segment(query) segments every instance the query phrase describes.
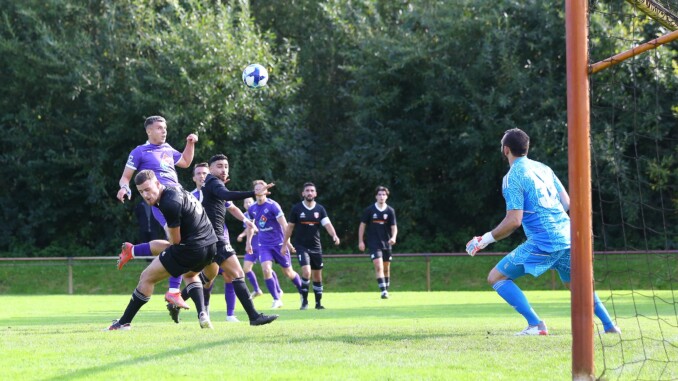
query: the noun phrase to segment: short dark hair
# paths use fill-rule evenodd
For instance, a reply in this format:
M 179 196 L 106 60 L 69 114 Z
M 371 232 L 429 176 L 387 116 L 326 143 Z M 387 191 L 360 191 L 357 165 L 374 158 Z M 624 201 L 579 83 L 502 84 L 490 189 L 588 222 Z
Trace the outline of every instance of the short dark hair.
M 518 157 L 527 155 L 529 148 L 530 138 L 525 132 L 518 128 L 506 130 L 502 139 L 502 145 L 508 147 L 513 155 Z
M 380 191 L 384 191 L 388 197 L 390 194 L 389 189 L 383 186 L 377 186 L 374 193 L 375 193 L 375 197 Z
M 202 167 L 207 167 L 210 165 L 206 162 L 199 162 L 201 163 L 196 163 L 193 168 L 193 172 L 195 173 L 195 169 Z
M 311 182 L 307 182 L 303 184 L 302 191 L 303 191 L 306 187 L 311 186 L 315 188 L 316 188 L 315 184 Z
M 223 154 L 216 154 L 209 159 L 208 164 L 209 166 L 216 161 L 225 160 L 229 161 L 228 160 L 227 156 Z
M 165 118 L 161 116 L 156 116 L 151 116 L 147 118 L 146 119 L 144 123 L 144 128 L 146 128 L 156 122 L 166 122 Z
M 134 179 L 134 181 L 137 186 L 142 184 L 147 181 L 156 179 L 156 177 L 155 173 L 151 170 L 142 170 L 137 173 L 137 174 Z

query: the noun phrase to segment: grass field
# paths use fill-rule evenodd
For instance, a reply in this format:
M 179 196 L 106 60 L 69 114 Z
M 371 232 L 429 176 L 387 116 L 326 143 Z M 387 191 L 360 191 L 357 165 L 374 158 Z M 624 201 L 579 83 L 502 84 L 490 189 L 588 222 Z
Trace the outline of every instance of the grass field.
M 130 295 L 86 295 L 0 296 L 0 333 L 2 337 L 0 364 L 3 380 L 179 380 L 186 379 L 253 380 L 282 379 L 311 380 L 571 380 L 570 294 L 565 291 L 532 291 L 527 293 L 535 308 L 549 325 L 550 337 L 514 337 L 514 333 L 524 328 L 524 320 L 493 292 L 393 292 L 390 300 L 380 300 L 378 292 L 326 293 L 324 302 L 328 309 L 299 311 L 297 296 L 286 292 L 279 319 L 271 325 L 251 328 L 247 323 L 226 323 L 223 298 L 214 295 L 211 309 L 215 330 L 200 330 L 194 311 L 183 312 L 181 325 L 170 321 L 161 296 L 155 296 L 138 314 L 131 331 L 103 332 L 112 319 L 120 317 Z M 607 335 L 596 343 L 596 364 L 602 364 L 600 357 L 602 343 L 611 351 L 621 343 L 618 335 Z M 254 300 L 260 311 L 269 312 L 270 297 L 266 295 Z M 247 318 L 239 305 L 236 313 L 242 321 Z

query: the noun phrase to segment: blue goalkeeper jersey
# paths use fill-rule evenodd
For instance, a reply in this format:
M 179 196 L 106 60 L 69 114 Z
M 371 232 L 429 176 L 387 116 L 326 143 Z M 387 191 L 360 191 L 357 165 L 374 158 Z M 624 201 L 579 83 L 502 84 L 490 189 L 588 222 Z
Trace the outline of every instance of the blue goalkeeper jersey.
M 545 253 L 549 253 L 566 249 L 571 247 L 570 220 L 560 201 L 559 192 L 565 188 L 550 167 L 522 156 L 515 161 L 503 179 L 502 192 L 506 202 L 506 210 L 523 210 L 522 225 L 527 238 Z

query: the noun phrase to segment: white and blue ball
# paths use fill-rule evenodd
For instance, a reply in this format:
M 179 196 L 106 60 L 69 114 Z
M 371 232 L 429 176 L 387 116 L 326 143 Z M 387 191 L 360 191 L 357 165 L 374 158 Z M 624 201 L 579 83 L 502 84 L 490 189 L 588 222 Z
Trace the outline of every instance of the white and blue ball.
M 269 77 L 268 72 L 265 67 L 259 64 L 251 64 L 245 68 L 242 74 L 242 80 L 248 87 L 253 88 L 257 88 L 265 86 L 267 82 Z

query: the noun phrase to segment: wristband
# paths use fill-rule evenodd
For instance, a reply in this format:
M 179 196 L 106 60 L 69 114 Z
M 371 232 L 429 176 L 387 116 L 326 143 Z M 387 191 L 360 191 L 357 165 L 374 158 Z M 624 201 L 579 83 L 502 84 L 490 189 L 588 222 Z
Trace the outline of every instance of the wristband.
M 493 236 L 491 231 L 486 233 L 481 237 L 481 243 L 486 246 L 497 241 L 495 239 Z
M 130 188 L 129 185 L 124 184 L 120 186 L 121 189 L 125 189 L 128 196 L 131 196 L 131 192 L 132 193 Z

